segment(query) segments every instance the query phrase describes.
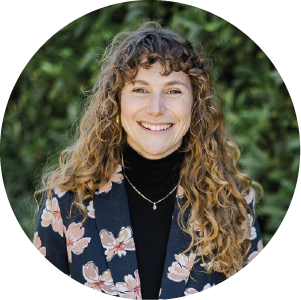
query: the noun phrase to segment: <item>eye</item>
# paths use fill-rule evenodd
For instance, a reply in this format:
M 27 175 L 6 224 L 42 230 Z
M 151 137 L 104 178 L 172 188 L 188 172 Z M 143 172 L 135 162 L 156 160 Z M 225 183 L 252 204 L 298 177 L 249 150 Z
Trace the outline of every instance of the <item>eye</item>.
M 142 94 L 147 92 L 142 88 L 136 88 L 138 89 L 134 89 L 133 92 Z
M 176 89 L 171 89 L 173 90 L 170 90 L 166 93 L 174 95 L 183 93 L 181 91 Z

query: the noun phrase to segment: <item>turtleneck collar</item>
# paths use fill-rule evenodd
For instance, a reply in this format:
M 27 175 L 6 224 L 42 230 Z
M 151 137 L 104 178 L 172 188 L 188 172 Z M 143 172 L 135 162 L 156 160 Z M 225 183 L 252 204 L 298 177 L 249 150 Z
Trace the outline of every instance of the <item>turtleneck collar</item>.
M 156 160 L 151 160 L 144 157 L 139 154 L 133 149 L 128 145 L 123 152 L 123 157 L 125 168 L 124 172 L 131 182 L 136 188 L 142 187 L 143 188 L 150 188 L 148 187 L 159 189 L 169 190 L 178 184 L 180 172 L 180 168 L 182 163 L 184 159 L 184 153 L 178 149 L 169 155 L 163 158 Z

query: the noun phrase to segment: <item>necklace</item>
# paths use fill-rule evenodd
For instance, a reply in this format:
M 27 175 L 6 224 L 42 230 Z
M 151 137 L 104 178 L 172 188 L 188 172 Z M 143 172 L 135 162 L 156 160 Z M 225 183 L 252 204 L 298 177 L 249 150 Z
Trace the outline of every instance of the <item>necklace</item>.
M 176 185 L 171 191 L 170 191 L 168 195 L 161 199 L 155 202 L 152 201 L 146 197 L 135 188 L 135 187 L 130 181 L 126 175 L 124 173 L 124 175 L 130 184 L 136 192 L 146 200 L 153 204 L 153 210 L 156 210 L 157 208 L 156 204 L 157 204 L 165 199 L 171 194 L 174 192 L 177 187 Z

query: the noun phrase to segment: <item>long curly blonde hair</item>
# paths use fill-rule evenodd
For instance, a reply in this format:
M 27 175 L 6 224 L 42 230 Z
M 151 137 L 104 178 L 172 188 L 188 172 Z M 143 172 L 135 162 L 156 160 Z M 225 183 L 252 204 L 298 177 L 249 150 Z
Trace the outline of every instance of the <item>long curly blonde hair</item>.
M 251 243 L 247 238 L 250 234 L 249 210 L 243 195 L 249 192 L 252 182 L 249 176 L 238 171 L 236 165 L 240 155 L 238 147 L 228 138 L 223 113 L 214 100 L 213 82 L 214 78 L 211 66 L 204 58 L 204 56 L 192 47 L 191 43 L 175 32 L 161 27 L 158 22 L 147 22 L 135 31 L 118 34 L 104 53 L 98 79 L 90 95 L 89 104 L 83 115 L 75 141 L 61 153 L 59 164 L 57 168 L 46 173 L 42 179 L 43 186 L 38 192 L 46 192 L 49 198 L 52 190 L 57 187 L 63 191 L 75 191 L 74 205 L 83 215 L 83 222 L 87 217 L 87 210 L 83 201 L 91 197 L 99 186 L 109 181 L 118 164 L 121 164 L 121 153 L 126 143 L 126 134 L 117 119 L 120 114 L 120 93 L 125 83 L 135 78 L 139 67 L 148 68 L 158 61 L 162 65 L 166 77 L 172 72 L 182 71 L 190 77 L 193 93 L 192 117 L 189 130 L 183 139 L 183 149 L 185 155 L 180 174 L 180 184 L 184 188 L 187 201 L 181 206 L 178 220 L 183 230 L 191 235 L 191 243 L 187 251 L 201 251 L 201 259 L 206 262 L 205 266 L 208 272 L 215 270 L 224 274 L 228 277 L 234 274 L 244 266 Z

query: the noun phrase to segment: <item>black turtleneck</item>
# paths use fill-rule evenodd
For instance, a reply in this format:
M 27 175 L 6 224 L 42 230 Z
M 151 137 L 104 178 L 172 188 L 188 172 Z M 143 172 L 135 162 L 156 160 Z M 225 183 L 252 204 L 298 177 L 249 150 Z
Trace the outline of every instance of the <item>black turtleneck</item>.
M 125 179 L 125 185 L 127 193 L 131 220 L 136 249 L 136 253 L 141 284 L 141 290 L 143 299 L 158 299 L 159 292 L 164 266 L 167 245 L 172 218 L 173 213 L 176 190 L 164 200 L 157 204 L 157 209 L 153 211 L 153 204 L 146 200 L 137 193 L 130 184 L 129 181 L 134 185 L 139 192 L 149 199 L 155 202 L 164 197 L 178 184 L 181 164 L 184 158 L 184 154 L 177 150 L 166 157 L 156 160 L 150 160 L 143 157 L 129 146 L 123 152 L 125 168 L 124 172 L 129 180 Z

